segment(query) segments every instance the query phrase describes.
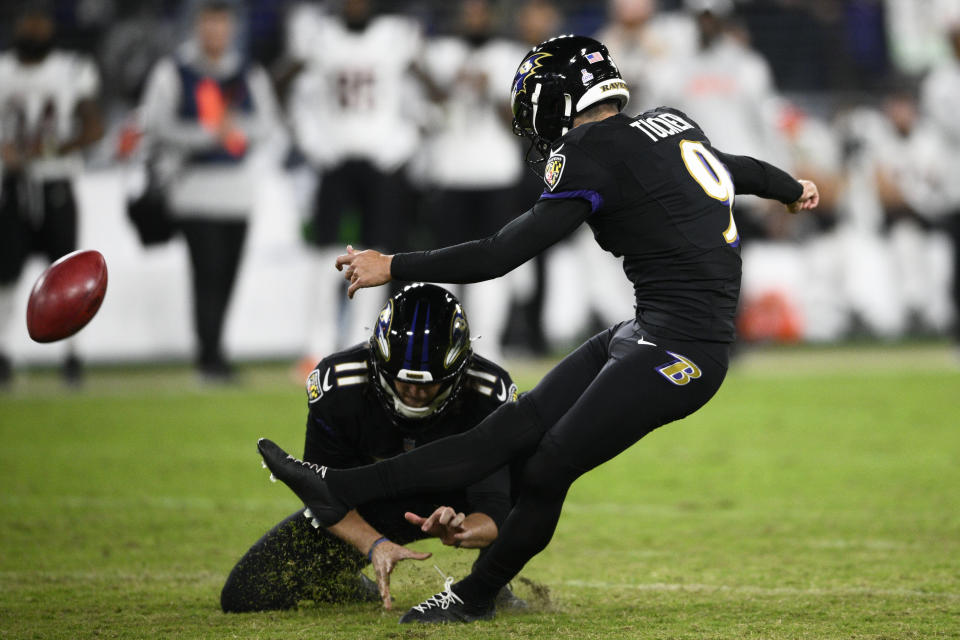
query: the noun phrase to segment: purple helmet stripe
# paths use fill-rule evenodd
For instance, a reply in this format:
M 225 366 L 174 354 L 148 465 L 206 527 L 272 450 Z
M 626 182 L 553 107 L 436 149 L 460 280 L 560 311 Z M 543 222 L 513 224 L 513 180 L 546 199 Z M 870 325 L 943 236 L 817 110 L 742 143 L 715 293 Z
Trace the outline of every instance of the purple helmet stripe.
M 420 302 L 418 300 L 414 309 L 413 318 L 411 324 L 411 330 L 410 335 L 407 336 L 407 341 L 403 367 L 405 369 L 410 369 L 412 365 L 413 347 L 416 334 L 416 324 Z
M 429 368 L 428 352 L 430 333 L 430 314 L 431 306 L 428 302 L 428 304 L 424 326 L 424 330 L 420 368 L 422 370 L 428 370 Z

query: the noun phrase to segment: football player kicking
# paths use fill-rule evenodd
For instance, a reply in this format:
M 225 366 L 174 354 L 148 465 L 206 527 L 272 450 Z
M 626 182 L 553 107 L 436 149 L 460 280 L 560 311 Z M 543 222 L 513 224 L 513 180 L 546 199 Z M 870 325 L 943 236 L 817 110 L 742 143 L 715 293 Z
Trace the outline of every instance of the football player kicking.
M 349 252 L 336 261 L 351 283 L 348 294 L 395 279 L 468 283 L 498 277 L 544 250 L 586 221 L 602 248 L 623 258 L 624 271 L 635 287 L 636 316 L 596 335 L 563 360 L 518 402 L 505 404 L 471 430 L 377 464 L 350 469 L 308 466 L 289 456 L 267 439 L 258 448 L 273 473 L 287 484 L 325 525 L 339 521 L 354 504 L 469 484 L 512 460 L 524 460 L 515 502 L 494 543 L 462 581 L 448 579 L 443 591 L 409 610 L 400 622 L 470 621 L 492 617 L 496 592 L 551 541 L 568 488 L 577 477 L 619 454 L 654 429 L 695 412 L 715 394 L 726 373 L 741 279 L 740 241 L 731 211 L 735 193 L 752 194 L 785 202 L 790 212 L 816 207 L 819 197 L 814 183 L 797 180 L 763 161 L 717 151 L 690 115 L 663 106 L 632 117 L 621 114 L 630 93 L 603 44 L 586 37 L 564 36 L 544 42 L 526 55 L 513 81 L 514 129 L 545 157 L 545 190 L 534 207 L 488 238 L 433 251 L 382 255 L 374 251 Z
M 514 401 L 516 389 L 505 369 L 471 351 L 468 321 L 457 299 L 439 286 L 418 284 L 406 287 L 383 306 L 371 340 L 323 359 L 307 379 L 308 415 L 304 458 L 311 463 L 345 468 L 368 464 L 473 427 L 500 405 Z M 332 527 L 321 527 L 308 510 L 293 513 L 260 539 L 234 567 L 221 592 L 221 606 L 226 613 L 291 608 L 303 599 L 324 602 L 381 601 L 388 610 L 391 605 L 389 578 L 398 561 L 430 557 L 401 545 L 433 535 L 449 546 L 485 549 L 497 537 L 498 527 L 510 509 L 509 468 L 502 466 L 460 487 L 443 487 L 398 498 L 359 503 Z M 499 605 L 524 606 L 505 588 L 498 599 Z M 378 585 L 359 572 L 366 563 L 372 563 Z

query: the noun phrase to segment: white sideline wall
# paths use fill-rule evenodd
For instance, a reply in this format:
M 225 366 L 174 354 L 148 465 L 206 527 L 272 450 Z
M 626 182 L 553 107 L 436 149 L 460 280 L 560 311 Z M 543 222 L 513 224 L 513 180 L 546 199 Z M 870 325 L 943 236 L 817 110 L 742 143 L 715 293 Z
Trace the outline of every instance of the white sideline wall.
M 909 311 L 919 312 L 930 328 L 945 331 L 953 317 L 949 296 L 952 255 L 944 237 L 908 230 L 890 239 L 866 238 L 846 228 L 801 244 L 754 244 L 744 249 L 743 297 L 776 290 L 795 301 L 802 314 L 805 340 L 822 341 L 841 338 L 854 310 L 870 321 L 885 321 L 873 329 L 881 336 L 895 338 L 903 331 Z M 182 237 L 155 248 L 143 248 L 125 214 L 123 169 L 90 171 L 76 181 L 80 214 L 79 247 L 103 252 L 110 272 L 107 294 L 97 317 L 72 340 L 78 355 L 91 362 L 111 362 L 191 359 L 194 351 L 188 255 Z M 227 355 L 238 359 L 305 356 L 312 310 L 310 303 L 318 278 L 340 279 L 333 267 L 317 270 L 302 240 L 294 177 L 265 163 L 259 174 L 261 179 L 225 332 Z M 544 320 L 549 339 L 562 342 L 575 338 L 593 307 L 609 323 L 632 316 L 633 297 L 618 260 L 598 249 L 586 228 L 572 242 L 562 243 L 550 254 Z M 41 345 L 29 340 L 24 319 L 29 291 L 46 264 L 35 257 L 27 264 L 16 291 L 16 311 L 7 336 L 0 336 L 16 364 L 53 363 L 63 358 L 65 343 Z M 479 327 L 483 308 L 468 308 L 469 315 Z M 872 256 L 871 269 L 852 268 Z M 882 265 L 889 273 L 887 277 L 873 277 Z M 863 243 L 875 245 L 872 251 L 863 251 Z

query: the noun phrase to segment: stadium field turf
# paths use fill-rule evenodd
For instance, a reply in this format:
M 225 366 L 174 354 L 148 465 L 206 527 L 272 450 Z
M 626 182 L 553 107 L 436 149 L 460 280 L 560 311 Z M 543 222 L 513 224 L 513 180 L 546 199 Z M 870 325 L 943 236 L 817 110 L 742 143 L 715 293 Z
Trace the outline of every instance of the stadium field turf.
M 656 432 L 574 485 L 553 543 L 524 570 L 515 590 L 531 602 L 530 610 L 458 629 L 399 627 L 398 614 L 441 588 L 433 563 L 456 577 L 467 571 L 475 554 L 425 542 L 414 546 L 436 552 L 428 562 L 403 562 L 393 577 L 394 613 L 374 605 L 329 606 L 306 603 L 293 612 L 222 615 L 218 593 L 228 570 L 252 542 L 299 504 L 283 486 L 269 483 L 255 451 L 256 437 L 266 434 L 293 451 L 302 448 L 305 408 L 301 385 L 287 381 L 285 366 L 248 368 L 240 389 L 195 389 L 185 368 L 94 369 L 84 393 L 64 392 L 50 372 L 28 372 L 0 400 L 0 638 L 696 638 L 960 638 L 960 373 L 945 346 L 903 348 L 785 349 L 745 354 L 715 399 L 695 416 Z M 527 364 L 516 367 L 521 388 L 531 387 L 546 365 Z

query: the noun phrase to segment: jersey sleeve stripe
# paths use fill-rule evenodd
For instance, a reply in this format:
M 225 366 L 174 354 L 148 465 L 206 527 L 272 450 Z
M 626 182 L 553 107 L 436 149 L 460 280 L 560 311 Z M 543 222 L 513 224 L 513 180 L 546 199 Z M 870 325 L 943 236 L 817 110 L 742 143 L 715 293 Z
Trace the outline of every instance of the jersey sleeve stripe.
M 495 383 L 497 379 L 495 375 L 474 369 L 468 369 L 467 374 L 490 382 Z
M 602 207 L 603 201 L 602 197 L 597 191 L 580 189 L 582 190 L 576 190 L 556 192 L 550 192 L 545 190 L 540 197 L 542 199 L 569 199 L 580 198 L 588 201 L 591 206 L 591 213 L 594 213 Z
M 356 384 L 360 384 L 364 383 L 368 381 L 368 377 L 364 375 L 360 375 L 358 376 L 345 376 L 337 378 L 337 386 L 342 387 Z
M 477 383 L 471 383 L 469 386 L 471 387 L 481 394 L 487 396 L 491 396 L 493 391 L 493 387 Z
M 356 361 L 354 362 L 349 362 L 337 364 L 334 367 L 335 373 L 347 372 L 348 371 L 366 369 L 368 363 L 360 361 Z

